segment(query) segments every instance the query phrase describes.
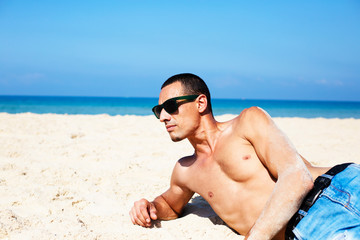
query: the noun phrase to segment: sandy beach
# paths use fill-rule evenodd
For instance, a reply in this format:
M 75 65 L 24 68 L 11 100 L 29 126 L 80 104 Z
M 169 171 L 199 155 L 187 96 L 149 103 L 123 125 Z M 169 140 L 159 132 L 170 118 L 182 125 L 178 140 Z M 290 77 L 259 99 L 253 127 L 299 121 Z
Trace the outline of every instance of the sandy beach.
M 64 115 L 46 114 L 14 114 L 0 113 L 0 239 L 141 239 L 206 239 L 210 240 L 227 239 L 243 239 L 223 223 L 200 196 L 196 195 L 186 207 L 184 217 L 175 220 L 156 222 L 153 228 L 147 229 L 132 224 L 128 214 L 133 202 L 143 197 L 151 200 L 167 189 L 173 166 L 180 157 L 194 153 L 188 141 L 173 143 L 161 123 L 153 116 Z M 274 120 L 289 137 L 302 155 L 313 164 L 319 166 L 330 166 L 344 162 L 353 162 L 360 163 L 360 120 L 350 119 L 329 119 L 275 118 Z M 231 119 L 231 115 L 216 117 L 220 121 Z

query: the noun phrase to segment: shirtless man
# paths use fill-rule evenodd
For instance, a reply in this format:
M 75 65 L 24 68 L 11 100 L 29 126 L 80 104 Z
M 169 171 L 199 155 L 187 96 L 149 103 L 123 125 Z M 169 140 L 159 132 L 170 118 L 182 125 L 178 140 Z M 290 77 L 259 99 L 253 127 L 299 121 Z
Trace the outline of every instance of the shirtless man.
M 152 220 L 170 220 L 178 217 L 195 192 L 202 196 L 225 223 L 247 239 L 285 239 L 285 230 L 290 218 L 296 213 L 304 198 L 314 185 L 314 179 L 331 169 L 314 167 L 299 154 L 289 140 L 275 124 L 268 114 L 263 110 L 257 107 L 246 109 L 237 117 L 227 122 L 220 123 L 215 120 L 212 113 L 210 98 L 210 94 L 206 85 L 198 76 L 191 74 L 179 74 L 170 78 L 163 84 L 159 98 L 159 105 L 153 108 L 154 113 L 165 126 L 172 140 L 176 142 L 187 138 L 193 146 L 195 151 L 193 155 L 181 158 L 175 165 L 168 190 L 150 202 L 144 198 L 136 202 L 130 212 L 130 216 L 133 223 L 144 227 L 150 227 Z

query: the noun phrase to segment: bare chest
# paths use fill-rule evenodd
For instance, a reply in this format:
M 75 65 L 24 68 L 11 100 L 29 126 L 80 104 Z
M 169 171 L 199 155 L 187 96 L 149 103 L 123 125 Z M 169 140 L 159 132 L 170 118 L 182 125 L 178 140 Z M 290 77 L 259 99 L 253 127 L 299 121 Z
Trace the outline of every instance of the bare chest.
M 218 145 L 212 155 L 206 159 L 198 159 L 192 167 L 191 172 L 193 181 L 189 184 L 189 188 L 198 193 L 208 202 L 216 213 L 230 226 L 240 232 L 246 231 L 252 226 L 262 210 L 274 187 L 274 181 L 261 163 L 251 145 L 231 142 L 225 145 Z
M 245 147 L 242 149 L 239 148 L 235 151 L 228 151 L 224 148 L 220 155 L 216 152 L 210 157 L 204 160 L 200 160 L 195 164 L 191 170 L 191 177 L 194 181 L 191 182 L 189 187 L 194 191 L 198 193 L 208 201 L 213 203 L 222 202 L 227 198 L 234 198 L 237 202 L 248 199 L 249 196 L 254 195 L 260 196 L 264 192 L 269 192 L 264 190 L 268 188 L 272 190 L 275 183 L 273 179 L 257 157 L 255 152 L 250 148 Z

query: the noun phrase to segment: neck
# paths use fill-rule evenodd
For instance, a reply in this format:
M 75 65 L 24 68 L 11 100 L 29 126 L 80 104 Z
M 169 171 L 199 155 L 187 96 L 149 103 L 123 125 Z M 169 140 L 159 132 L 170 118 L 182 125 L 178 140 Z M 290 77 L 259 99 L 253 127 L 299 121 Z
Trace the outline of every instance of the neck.
M 207 114 L 203 116 L 201 116 L 201 117 L 199 126 L 195 132 L 192 136 L 188 138 L 189 142 L 191 143 L 195 150 L 195 155 L 199 156 L 200 155 L 210 155 L 213 151 L 215 147 L 217 139 L 220 133 L 220 131 L 218 127 L 218 123 L 211 114 Z

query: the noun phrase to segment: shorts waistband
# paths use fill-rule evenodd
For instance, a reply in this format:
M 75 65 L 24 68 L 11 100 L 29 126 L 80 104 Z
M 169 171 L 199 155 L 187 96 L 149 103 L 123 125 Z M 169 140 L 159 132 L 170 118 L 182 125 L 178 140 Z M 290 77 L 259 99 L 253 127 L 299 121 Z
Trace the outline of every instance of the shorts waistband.
M 315 180 L 313 189 L 310 191 L 304 199 L 299 209 L 293 216 L 290 220 L 286 228 L 286 235 L 285 239 L 287 240 L 291 240 L 295 237 L 292 231 L 300 221 L 305 215 L 311 207 L 316 201 L 323 190 L 327 188 L 330 184 L 333 177 L 344 170 L 350 165 L 353 163 L 343 163 L 345 164 L 340 164 L 335 166 L 329 170 L 324 174 L 320 176 Z M 301 212 L 302 214 L 299 213 Z

